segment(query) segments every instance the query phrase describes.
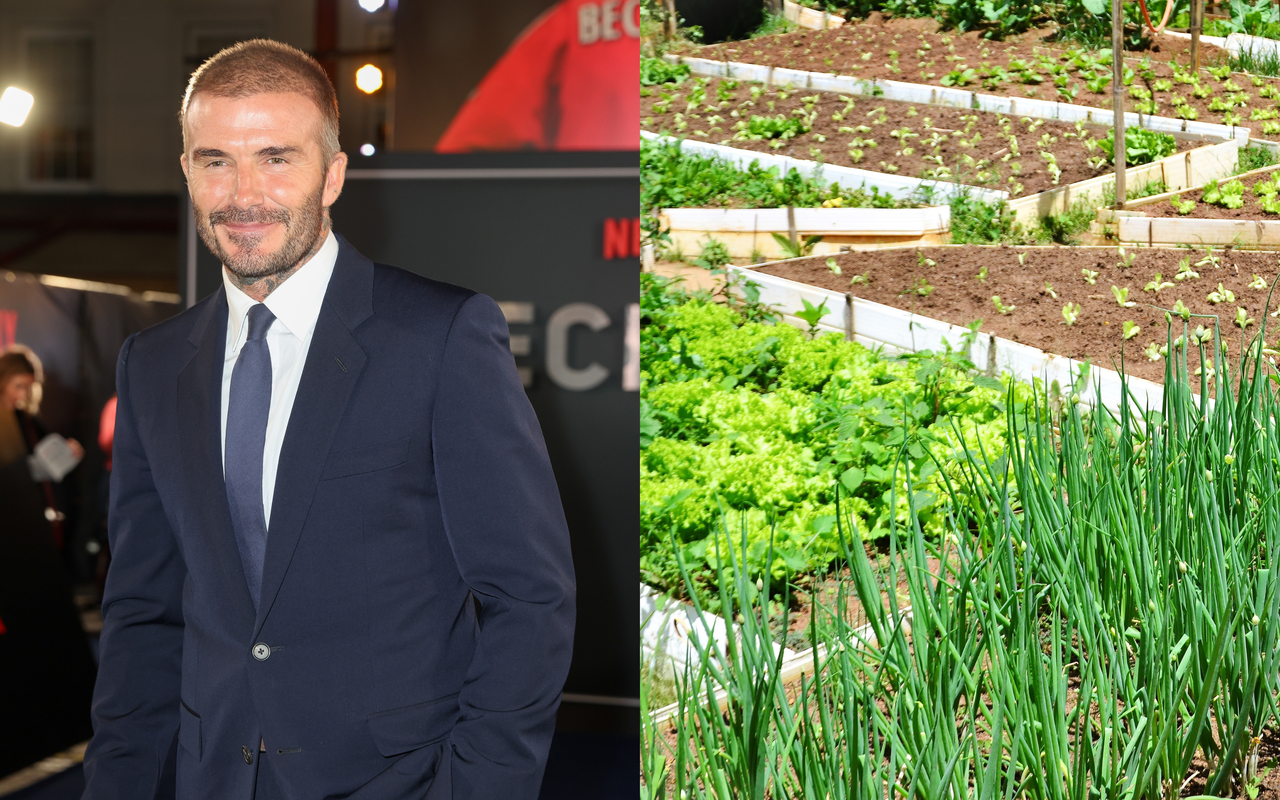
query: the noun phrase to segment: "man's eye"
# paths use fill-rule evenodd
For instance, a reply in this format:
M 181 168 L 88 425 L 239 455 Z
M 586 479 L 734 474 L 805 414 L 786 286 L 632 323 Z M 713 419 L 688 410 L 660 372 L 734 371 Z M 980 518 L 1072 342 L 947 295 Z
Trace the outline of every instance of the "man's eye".
M 269 158 L 269 163 L 273 163 L 280 164 L 286 163 L 286 159 L 283 157 L 276 156 L 278 157 L 273 157 Z
M 207 166 L 212 167 L 225 166 L 227 162 L 219 160 L 208 162 Z

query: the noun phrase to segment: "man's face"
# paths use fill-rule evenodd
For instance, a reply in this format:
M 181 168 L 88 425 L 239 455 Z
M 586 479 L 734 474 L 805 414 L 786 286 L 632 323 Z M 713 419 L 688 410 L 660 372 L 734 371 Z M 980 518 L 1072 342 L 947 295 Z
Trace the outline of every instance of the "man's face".
M 204 242 L 233 273 L 250 282 L 288 270 L 313 251 L 324 229 L 325 210 L 335 201 L 342 188 L 347 156 L 339 152 L 330 164 L 325 164 L 320 144 L 322 119 L 320 111 L 310 99 L 297 93 L 271 93 L 236 99 L 204 95 L 192 97 L 187 114 L 187 152 L 180 158 L 195 210 L 197 228 Z

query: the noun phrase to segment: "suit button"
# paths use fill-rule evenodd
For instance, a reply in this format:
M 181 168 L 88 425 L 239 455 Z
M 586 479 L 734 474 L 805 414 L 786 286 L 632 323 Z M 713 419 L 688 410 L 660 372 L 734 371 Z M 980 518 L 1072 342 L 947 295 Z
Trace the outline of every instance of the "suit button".
M 252 651 L 251 651 L 254 658 L 259 661 L 264 661 L 268 659 L 271 653 L 271 648 L 265 643 L 259 642 L 253 646 Z
M 253 755 L 250 749 L 246 746 L 242 746 L 242 754 L 246 764 L 252 765 L 253 761 Z

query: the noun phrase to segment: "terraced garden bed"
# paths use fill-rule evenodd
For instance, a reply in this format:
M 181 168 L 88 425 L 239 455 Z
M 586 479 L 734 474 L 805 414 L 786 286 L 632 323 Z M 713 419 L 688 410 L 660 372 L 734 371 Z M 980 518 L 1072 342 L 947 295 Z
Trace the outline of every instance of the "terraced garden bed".
M 791 89 L 717 78 L 705 78 L 641 88 L 641 126 L 648 131 L 879 172 L 1003 189 L 1015 198 L 1102 176 L 1110 171 L 1108 128 L 1080 122 L 1073 124 L 973 110 L 935 106 L 828 92 Z M 1131 165 L 1195 148 L 1200 142 L 1175 139 L 1166 134 L 1135 130 L 1128 147 Z
M 1120 365 L 1122 347 L 1129 375 L 1162 382 L 1168 350 L 1165 310 L 1216 316 L 1220 334 L 1231 352 L 1238 353 L 1242 334 L 1252 338 L 1264 317 L 1268 292 L 1278 270 L 1275 253 L 1140 248 L 1122 253 L 1115 247 L 1037 247 L 1025 248 L 958 246 L 880 251 L 873 260 L 851 253 L 824 258 L 796 259 L 758 267 L 758 272 L 856 297 L 955 325 L 979 330 L 1053 354 L 1110 368 Z M 1212 329 L 1213 319 L 1190 317 L 1190 328 Z
M 1005 43 L 985 40 L 972 33 L 939 32 L 934 21 L 919 19 L 888 19 L 875 14 L 834 30 L 797 32 L 743 41 L 680 50 L 680 54 L 867 78 L 878 78 L 980 90 L 994 94 L 1062 101 L 1088 106 L 1110 106 L 1112 99 L 1110 53 L 1047 44 L 1031 33 Z M 1280 138 L 1280 79 L 1231 73 L 1226 66 L 1203 71 L 1195 77 L 1186 72 L 1188 43 L 1165 36 L 1149 52 L 1126 59 L 1126 111 L 1250 127 L 1256 138 Z M 1201 63 L 1214 64 L 1226 54 L 1215 57 L 1213 48 L 1207 48 Z

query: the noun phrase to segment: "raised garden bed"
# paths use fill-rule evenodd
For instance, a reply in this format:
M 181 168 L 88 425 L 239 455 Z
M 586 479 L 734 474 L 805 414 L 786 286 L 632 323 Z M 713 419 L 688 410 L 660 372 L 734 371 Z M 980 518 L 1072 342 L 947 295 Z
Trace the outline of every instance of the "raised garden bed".
M 802 5 L 791 0 L 783 0 L 783 14 L 784 18 L 804 28 L 816 30 L 822 30 L 838 28 L 844 25 L 846 21 L 844 17 L 840 15 Z
M 1214 252 L 1207 263 L 1205 250 L 1140 248 L 1121 256 L 1116 248 L 1010 247 L 956 246 L 881 251 L 873 261 L 852 253 L 829 257 L 842 272 L 834 274 L 825 258 L 796 259 L 741 269 L 745 274 L 783 280 L 769 285 L 771 302 L 780 302 L 783 309 L 800 309 L 805 298 L 815 305 L 825 299 L 830 315 L 823 320 L 828 330 L 843 330 L 847 324 L 846 291 L 869 306 L 853 305 L 853 335 L 907 349 L 937 347 L 945 336 L 953 347 L 962 347 L 965 328 L 982 319 L 977 330 L 1008 341 L 1011 346 L 998 345 L 992 366 L 1013 371 L 1021 380 L 1046 375 L 1061 381 L 1071 375 L 1077 361 L 1109 368 L 1119 364 L 1123 346 L 1128 375 L 1156 383 L 1163 380 L 1165 364 L 1159 349 L 1167 344 L 1165 312 L 1181 302 L 1192 314 L 1217 314 L 1221 333 L 1237 355 L 1241 333 L 1251 338 L 1262 322 L 1267 294 L 1277 270 L 1275 255 L 1242 251 Z M 984 335 L 972 339 L 972 360 L 980 364 L 990 357 Z M 909 326 L 893 340 L 885 331 L 902 328 L 900 312 L 914 315 Z M 1079 304 L 1072 325 L 1066 326 L 1062 309 Z M 1140 332 L 1125 341 L 1126 322 L 1140 326 Z M 1112 287 L 1126 293 L 1130 308 L 1122 307 Z M 1191 327 L 1211 327 L 1212 320 L 1192 318 Z M 1158 292 L 1144 290 L 1155 282 L 1161 286 Z M 1085 270 L 1094 273 L 1092 285 L 1086 281 Z M 1249 326 L 1243 329 L 1235 325 L 1238 317 Z M 1200 277 L 1176 276 L 1188 270 Z M 1208 296 L 1220 290 L 1217 303 Z M 817 288 L 826 294 L 804 294 Z
M 876 78 L 980 90 L 992 94 L 1062 101 L 1088 106 L 1111 104 L 1109 53 L 1049 46 L 1026 37 L 1014 42 L 990 42 L 969 34 L 940 33 L 930 20 L 886 20 L 873 14 L 871 18 L 828 31 L 804 31 L 692 49 L 683 53 L 716 61 L 734 61 L 872 79 Z M 1280 79 L 1204 70 L 1194 80 L 1164 59 L 1184 50 L 1187 44 L 1171 38 L 1158 45 L 1162 51 L 1127 60 L 1126 111 L 1252 127 L 1257 138 L 1280 138 Z M 1212 55 L 1206 52 L 1201 63 L 1213 63 Z
M 928 180 L 957 180 L 1006 190 L 1014 199 L 1009 205 L 1021 223 L 1031 224 L 1042 217 L 1063 212 L 1082 199 L 1102 201 L 1112 184 L 1111 166 L 1099 144 L 1107 127 L 1077 120 L 1074 124 L 984 111 L 897 101 L 878 97 L 743 82 L 733 78 L 711 78 L 705 81 L 654 87 L 641 100 L 641 120 L 652 129 L 689 137 L 688 141 L 718 139 L 722 146 L 818 159 L 834 166 L 852 165 L 895 176 L 915 175 Z M 1229 137 L 1227 128 L 1203 125 L 1196 133 L 1179 132 L 1170 144 L 1183 152 L 1126 171 L 1129 188 L 1159 183 L 1165 188 L 1190 187 L 1235 171 L 1240 140 L 1234 139 L 1198 149 L 1212 131 Z M 866 90 L 861 81 L 768 71 L 774 84 L 795 78 Z M 710 65 L 702 61 L 697 68 L 715 67 L 733 75 L 761 71 L 749 65 Z M 923 88 L 898 84 L 889 88 L 904 94 Z
M 948 235 L 951 207 L 918 208 L 875 190 L 849 189 L 840 184 L 803 176 L 793 167 L 785 173 L 776 166 L 765 167 L 755 162 L 742 169 L 726 160 L 687 151 L 675 141 L 664 143 L 646 139 L 640 148 L 643 179 L 641 202 L 647 229 L 664 229 L 670 238 L 669 247 L 682 254 L 698 254 L 713 246 L 724 248 L 715 258 L 763 260 L 787 257 L 798 252 L 827 253 L 842 249 L 874 247 L 886 243 L 944 243 Z M 790 234 L 797 233 L 792 245 Z
M 1008 199 L 1008 193 L 1000 190 L 892 174 L 830 164 L 773 153 L 748 150 L 691 139 L 677 139 L 641 130 L 640 138 L 655 141 L 678 141 L 682 150 L 723 159 L 744 170 L 754 163 L 766 168 L 777 167 L 783 174 L 794 168 L 804 177 L 819 178 L 851 190 L 878 191 L 904 201 L 921 202 L 927 198 L 935 202 L 945 202 L 956 194 L 967 194 L 974 199 L 989 202 Z
M 867 250 L 912 243 L 924 245 L 946 243 L 949 237 L 950 207 L 944 206 L 912 209 L 838 208 L 796 208 L 790 220 L 786 209 L 664 209 L 660 217 L 675 246 L 685 253 L 698 252 L 709 236 L 724 244 L 732 258 L 785 258 L 788 254 L 773 234 L 786 236 L 794 226 L 799 240 L 822 237 L 812 245 L 812 254 L 819 255 L 851 250 Z
M 1115 238 L 1120 242 L 1156 246 L 1179 244 L 1222 247 L 1271 248 L 1280 246 L 1280 201 L 1277 197 L 1276 181 L 1280 174 L 1279 165 L 1252 171 L 1228 180 L 1215 181 L 1203 187 L 1157 195 L 1128 203 L 1125 210 L 1102 209 L 1094 226 L 1095 233 Z
M 978 111 L 795 88 L 774 87 L 712 77 L 705 85 L 690 80 L 679 86 L 661 87 L 641 99 L 641 124 L 652 133 L 701 139 L 736 148 L 820 160 L 824 163 L 936 180 L 957 181 L 1007 190 L 1012 199 L 1104 175 L 1112 168 L 1099 144 L 1108 129 L 1082 122 L 1070 124 Z M 1200 141 L 1174 140 L 1168 144 L 1184 151 L 1195 147 Z

